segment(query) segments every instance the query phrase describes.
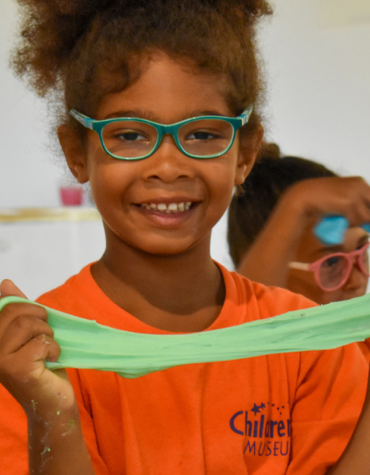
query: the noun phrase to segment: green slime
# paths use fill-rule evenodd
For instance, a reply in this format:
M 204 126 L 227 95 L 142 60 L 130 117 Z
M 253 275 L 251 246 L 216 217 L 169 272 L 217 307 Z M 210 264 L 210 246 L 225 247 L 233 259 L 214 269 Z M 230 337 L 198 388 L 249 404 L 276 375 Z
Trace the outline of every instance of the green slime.
M 18 297 L 6 297 L 0 300 L 0 311 L 9 303 L 31 303 L 45 308 L 48 314 L 48 323 L 54 331 L 54 337 L 61 347 L 61 353 L 58 362 L 46 362 L 46 366 L 52 370 L 63 368 L 95 369 L 105 371 L 113 371 L 126 378 L 134 378 L 179 365 L 234 360 L 270 354 L 331 349 L 370 338 L 370 294 L 354 299 L 296 311 L 292 311 L 282 315 L 221 329 L 186 334 L 157 335 L 128 332 L 101 325 L 91 320 L 84 319 L 64 313 Z

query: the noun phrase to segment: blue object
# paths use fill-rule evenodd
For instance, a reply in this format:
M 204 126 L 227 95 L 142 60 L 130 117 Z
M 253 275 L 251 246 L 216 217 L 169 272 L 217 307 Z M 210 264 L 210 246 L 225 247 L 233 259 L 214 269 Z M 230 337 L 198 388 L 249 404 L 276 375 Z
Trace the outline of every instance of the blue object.
M 318 240 L 325 245 L 336 245 L 340 244 L 344 242 L 346 232 L 349 227 L 349 223 L 347 219 L 343 216 L 333 215 L 328 215 L 323 218 L 314 228 L 314 233 Z M 370 223 L 365 223 L 361 226 L 365 231 L 370 233 Z

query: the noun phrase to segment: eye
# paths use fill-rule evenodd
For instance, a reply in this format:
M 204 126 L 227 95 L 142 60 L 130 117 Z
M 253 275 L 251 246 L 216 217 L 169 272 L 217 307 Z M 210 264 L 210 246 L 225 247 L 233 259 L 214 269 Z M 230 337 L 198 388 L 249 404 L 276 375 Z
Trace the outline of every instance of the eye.
M 187 134 L 187 135 L 185 139 L 188 140 L 201 140 L 203 141 L 208 140 L 212 140 L 221 138 L 220 134 L 215 132 L 212 132 L 204 130 L 197 130 Z
M 114 138 L 119 139 L 125 141 L 137 142 L 140 141 L 148 141 L 149 139 L 147 136 L 142 133 L 138 131 L 130 130 L 124 130 L 120 131 L 119 131 L 114 134 Z
M 327 259 L 322 263 L 322 267 L 323 267 L 327 269 L 332 269 L 339 265 L 343 259 L 341 256 L 332 256 Z
M 117 146 L 120 142 L 120 146 L 130 144 L 128 145 L 133 145 L 147 143 L 155 141 L 157 136 L 156 129 L 147 124 L 134 121 L 113 121 L 105 126 L 103 130 L 103 139 L 106 145 L 112 144 L 112 146 Z

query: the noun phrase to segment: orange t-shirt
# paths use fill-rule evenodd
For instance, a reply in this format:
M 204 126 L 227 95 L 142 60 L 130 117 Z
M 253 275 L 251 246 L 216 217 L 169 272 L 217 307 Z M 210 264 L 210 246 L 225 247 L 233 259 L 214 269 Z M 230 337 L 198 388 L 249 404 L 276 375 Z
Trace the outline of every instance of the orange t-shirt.
M 335 350 L 262 356 L 235 361 L 180 366 L 134 379 L 125 379 L 114 373 L 91 370 L 68 370 L 78 401 L 84 434 L 97 475 L 199 475 L 203 474 L 222 475 L 322 475 L 338 459 L 351 436 L 363 404 L 367 378 L 367 364 L 356 344 Z M 96 285 L 88 266 L 62 286 L 42 296 L 39 301 L 48 306 L 116 328 L 136 332 L 156 334 L 169 333 L 148 326 L 115 305 Z M 226 297 L 222 312 L 208 330 L 223 328 L 273 316 L 295 309 L 306 308 L 313 304 L 303 297 L 278 288 L 265 288 L 221 267 L 226 287 Z M 19 405 L 0 386 L 0 474 L 5 475 L 23 475 L 27 473 L 27 453 L 26 420 Z
M 365 339 L 367 340 L 357 343 L 366 360 L 369 365 L 370 363 L 370 339 Z

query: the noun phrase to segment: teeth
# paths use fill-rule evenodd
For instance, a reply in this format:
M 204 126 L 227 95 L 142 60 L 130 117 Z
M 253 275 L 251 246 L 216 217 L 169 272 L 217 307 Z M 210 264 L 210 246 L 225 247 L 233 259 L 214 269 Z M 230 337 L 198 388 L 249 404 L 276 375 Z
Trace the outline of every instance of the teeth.
M 140 206 L 143 208 L 149 210 L 159 211 L 168 214 L 180 212 L 188 211 L 191 207 L 192 202 L 182 202 L 180 203 L 169 203 L 171 204 L 167 205 L 164 203 L 154 204 L 156 203 L 145 203 Z

